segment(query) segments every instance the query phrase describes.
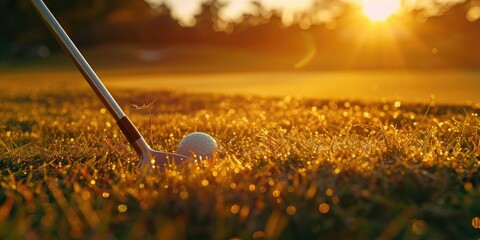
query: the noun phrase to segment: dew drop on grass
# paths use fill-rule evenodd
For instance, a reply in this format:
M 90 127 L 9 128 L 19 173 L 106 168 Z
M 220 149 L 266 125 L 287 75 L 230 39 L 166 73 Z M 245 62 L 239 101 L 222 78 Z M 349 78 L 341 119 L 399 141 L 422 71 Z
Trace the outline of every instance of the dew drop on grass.
M 326 194 L 326 195 L 330 197 L 333 196 L 334 192 L 333 189 L 329 188 L 328 189 L 327 188 L 325 192 Z
M 330 208 L 330 206 L 326 203 L 321 203 L 319 206 L 319 211 L 323 214 L 325 214 L 329 212 Z
M 295 215 L 296 211 L 296 207 L 291 205 L 287 207 L 286 211 L 288 215 Z
M 275 184 L 275 183 L 273 179 L 269 179 L 269 182 L 268 182 L 270 186 L 274 186 Z
M 201 182 L 201 184 L 204 188 L 205 187 L 209 185 L 209 181 L 207 179 L 203 179 Z
M 272 195 L 276 198 L 280 197 L 280 191 L 278 190 L 274 190 L 272 193 Z
M 480 217 L 476 216 L 478 217 L 474 217 L 472 220 L 472 226 L 476 229 L 480 229 Z
M 118 205 L 117 209 L 119 213 L 125 213 L 128 209 L 127 205 L 123 204 L 119 204 L 121 205 Z
M 239 205 L 235 204 L 231 206 L 230 210 L 232 214 L 237 214 L 240 210 L 240 209 Z

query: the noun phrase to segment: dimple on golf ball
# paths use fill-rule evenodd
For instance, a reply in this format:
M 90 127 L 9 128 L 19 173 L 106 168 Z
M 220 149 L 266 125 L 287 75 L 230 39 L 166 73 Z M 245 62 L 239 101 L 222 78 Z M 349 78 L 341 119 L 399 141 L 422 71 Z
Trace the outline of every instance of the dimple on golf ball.
M 209 135 L 205 133 L 201 132 L 194 132 L 185 136 L 180 142 L 177 149 L 177 153 L 188 157 L 192 157 L 196 156 L 203 159 L 212 159 L 214 151 L 217 151 L 218 147 L 215 139 Z

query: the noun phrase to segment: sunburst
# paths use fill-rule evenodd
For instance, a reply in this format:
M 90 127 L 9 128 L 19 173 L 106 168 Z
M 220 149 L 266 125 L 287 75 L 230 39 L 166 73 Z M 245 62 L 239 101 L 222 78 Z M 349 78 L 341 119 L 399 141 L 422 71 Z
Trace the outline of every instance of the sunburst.
M 400 0 L 361 0 L 360 2 L 363 9 L 363 13 L 372 21 L 375 22 L 379 22 L 387 20 L 390 16 L 399 11 L 400 7 Z

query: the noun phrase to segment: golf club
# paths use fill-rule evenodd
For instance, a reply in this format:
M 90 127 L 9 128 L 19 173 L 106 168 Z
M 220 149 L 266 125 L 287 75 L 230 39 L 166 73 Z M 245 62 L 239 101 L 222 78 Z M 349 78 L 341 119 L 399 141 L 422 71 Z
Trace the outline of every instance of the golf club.
M 138 130 L 126 115 L 88 63 L 61 26 L 42 0 L 31 0 L 32 4 L 47 26 L 56 38 L 65 51 L 72 59 L 75 64 L 91 87 L 103 103 L 115 120 L 120 129 L 139 156 L 141 160 L 138 166 L 142 168 L 153 165 L 157 166 L 163 170 L 166 165 L 176 163 L 174 164 L 179 165 L 190 157 L 173 153 L 155 151 L 150 148 Z

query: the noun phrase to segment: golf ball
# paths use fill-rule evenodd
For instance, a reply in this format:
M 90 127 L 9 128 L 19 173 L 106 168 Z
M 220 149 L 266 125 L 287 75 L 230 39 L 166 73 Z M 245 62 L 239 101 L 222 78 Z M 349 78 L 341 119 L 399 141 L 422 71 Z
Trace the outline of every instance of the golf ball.
M 218 148 L 216 141 L 214 138 L 207 134 L 202 132 L 194 132 L 185 136 L 180 142 L 177 149 L 177 153 L 185 156 L 192 157 L 196 156 L 203 159 L 213 159 L 213 152 L 217 150 Z

